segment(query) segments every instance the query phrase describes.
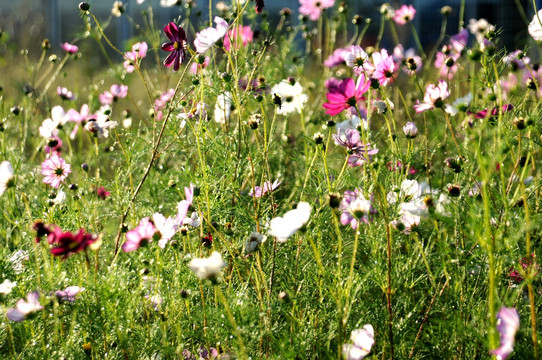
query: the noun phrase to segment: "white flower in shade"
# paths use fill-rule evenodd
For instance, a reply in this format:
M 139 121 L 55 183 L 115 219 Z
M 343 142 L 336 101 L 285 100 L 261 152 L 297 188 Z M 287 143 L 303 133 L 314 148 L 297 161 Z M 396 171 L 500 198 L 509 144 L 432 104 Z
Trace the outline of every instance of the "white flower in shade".
M 405 135 L 408 139 L 414 139 L 418 134 L 418 129 L 415 123 L 413 122 L 407 122 L 403 128 L 403 131 Z
M 38 291 L 33 291 L 35 292 L 30 292 L 27 296 L 27 302 L 23 299 L 19 299 L 16 304 L 15 308 L 8 309 L 7 316 L 11 321 L 20 322 L 26 319 L 28 315 L 33 313 L 45 309 L 39 302 L 40 295 Z
M 221 254 L 215 251 L 207 258 L 195 258 L 190 261 L 188 265 L 198 278 L 203 280 L 207 279 L 211 280 L 215 280 L 219 273 L 221 269 L 228 265 L 223 261 Z
M 195 228 L 200 226 L 201 224 L 201 219 L 198 212 L 194 211 L 191 215 L 190 217 L 185 217 L 182 222 L 183 225 L 190 225 L 190 226 Z
M 116 17 L 120 17 L 125 11 L 122 1 L 115 1 L 113 4 L 112 10 L 111 11 L 112 15 Z
M 57 194 L 56 196 L 52 201 L 54 205 L 59 205 L 64 203 L 67 195 L 66 194 L 64 191 L 60 190 Z
M 230 92 L 226 92 L 219 94 L 216 101 L 214 112 L 214 119 L 216 123 L 225 124 L 229 119 L 231 112 L 231 107 L 232 101 Z
M 58 135 L 58 128 L 62 126 L 68 122 L 69 118 L 64 110 L 61 106 L 56 106 L 51 109 L 51 118 L 45 119 L 39 129 L 39 133 L 43 138 L 48 139 L 54 135 Z
M 343 354 L 347 360 L 360 360 L 364 358 L 369 354 L 374 343 L 374 330 L 371 324 L 366 324 L 363 328 L 352 331 L 350 339 L 354 344 L 345 344 L 343 347 Z
M 260 244 L 266 241 L 267 237 L 263 235 L 258 232 L 252 232 L 245 242 L 245 254 L 249 254 L 253 253 L 257 249 Z
M 14 176 L 14 171 L 12 166 L 10 162 L 8 161 L 3 161 L 0 165 L 0 195 L 2 195 L 8 187 L 12 186 L 12 184 Z
M 92 133 L 96 134 L 97 138 L 109 138 L 109 129 L 113 129 L 118 125 L 116 121 L 110 121 L 111 109 L 106 105 L 100 108 L 96 114 L 95 118 L 90 118 L 85 127 L 85 129 Z
M 293 113 L 300 113 L 303 107 L 308 100 L 308 95 L 303 94 L 303 89 L 298 82 L 292 85 L 288 80 L 283 80 L 278 84 L 274 85 L 271 90 L 271 93 L 278 95 L 281 99 L 281 106 L 277 110 L 277 114 L 282 115 L 287 115 Z
M 306 224 L 310 218 L 311 210 L 311 206 L 306 202 L 300 202 L 295 209 L 288 211 L 281 217 L 277 217 L 272 219 L 269 224 L 269 233 L 273 236 L 280 242 L 284 242 Z
M 29 256 L 28 251 L 22 250 L 18 250 L 12 254 L 11 255 L 8 259 L 12 266 L 13 270 L 15 274 L 19 274 L 23 272 L 25 267 L 24 263 L 22 262 L 29 260 Z
M 538 13 L 534 15 L 532 20 L 528 27 L 528 29 L 529 33 L 534 40 L 538 41 L 542 41 L 542 9 L 538 11 Z
M 482 18 L 478 20 L 474 19 L 470 19 L 469 21 L 469 25 L 467 27 L 472 34 L 475 35 L 476 39 L 478 43 L 482 43 L 483 40 L 485 36 L 486 35 L 491 31 L 495 31 L 495 26 L 489 23 L 486 19 Z
M 445 104 L 444 107 L 445 111 L 449 114 L 453 116 L 454 116 L 460 111 L 465 111 L 470 104 L 472 100 L 472 95 L 473 94 L 469 93 L 465 96 L 457 99 L 450 105 L 451 104 Z
M 217 16 L 213 19 L 216 24 L 216 28 L 210 27 L 203 30 L 197 33 L 194 42 L 195 47 L 197 52 L 201 54 L 206 52 L 209 49 L 217 42 L 224 37 L 229 27 L 227 22 L 223 19 Z
M 9 294 L 16 285 L 18 283 L 14 282 L 13 282 L 8 279 L 7 279 L 1 284 L 0 285 L 0 293 L 1 295 L 5 295 Z
M 179 0 L 160 0 L 160 5 L 163 7 L 171 7 L 176 5 L 180 5 L 181 3 L 181 1 Z

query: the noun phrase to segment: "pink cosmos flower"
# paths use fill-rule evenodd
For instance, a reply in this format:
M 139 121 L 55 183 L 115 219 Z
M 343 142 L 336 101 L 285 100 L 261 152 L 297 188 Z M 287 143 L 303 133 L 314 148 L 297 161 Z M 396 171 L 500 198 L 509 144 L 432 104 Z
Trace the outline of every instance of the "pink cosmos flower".
M 217 42 L 224 37 L 229 27 L 227 22 L 223 19 L 217 16 L 213 19 L 216 24 L 216 28 L 210 27 L 203 30 L 197 33 L 194 42 L 195 47 L 197 52 L 201 54 L 206 52 L 209 49 Z
M 502 307 L 497 314 L 497 329 L 500 335 L 500 347 L 489 352 L 496 357 L 501 360 L 506 360 L 513 350 L 515 339 L 515 335 L 519 328 L 520 324 L 519 314 L 515 308 Z
M 186 57 L 186 34 L 183 28 L 177 26 L 174 22 L 170 22 L 163 29 L 170 42 L 164 43 L 161 47 L 162 50 L 170 52 L 170 53 L 164 61 L 164 65 L 169 68 L 173 63 L 174 71 L 177 71 L 185 59 Z
M 77 286 L 70 286 L 62 290 L 58 290 L 55 292 L 55 296 L 56 296 L 59 302 L 67 301 L 70 302 L 74 302 L 78 294 L 84 291 L 86 289 L 85 288 Z
M 67 42 L 63 43 L 62 42 L 61 46 L 63 50 L 70 54 L 74 54 L 77 53 L 78 49 L 79 48 L 75 45 L 70 44 Z
M 140 222 L 138 226 L 132 230 L 128 231 L 126 234 L 126 240 L 122 247 L 123 251 L 128 252 L 134 251 L 145 245 L 153 240 L 153 237 L 157 230 L 153 223 L 151 222 L 149 217 L 144 217 Z
M 63 146 L 62 140 L 56 135 L 54 133 L 48 141 L 48 143 L 45 147 L 44 150 L 46 154 L 52 154 L 57 153 L 59 156 L 62 150 L 62 144 Z
M 239 26 L 228 31 L 224 39 L 224 47 L 226 51 L 230 51 L 232 47 L 232 41 L 236 50 L 249 44 L 248 43 L 253 41 L 253 33 L 249 25 L 243 26 L 239 25 Z M 240 45 L 239 40 L 242 40 Z
M 349 78 L 344 80 L 336 87 L 331 88 L 329 93 L 325 94 L 329 102 L 323 104 L 323 108 L 327 109 L 326 113 L 333 116 L 339 114 L 344 110 L 348 109 L 356 105 L 359 101 L 364 99 L 363 94 L 366 93 L 370 86 L 370 82 L 366 80 L 364 74 L 361 74 L 356 87 L 353 79 Z
M 347 344 L 343 345 L 343 354 L 347 360 L 362 360 L 370 353 L 371 349 L 375 342 L 374 337 L 374 330 L 371 324 L 367 324 L 363 326 L 363 328 L 352 331 L 350 338 L 353 344 Z
M 345 56 L 345 61 L 348 67 L 352 67 L 355 73 L 358 74 L 364 73 L 366 77 L 371 77 L 375 69 L 375 67 L 371 60 L 369 56 L 361 47 L 356 45 L 352 45 L 348 50 L 348 52 Z
M 110 105 L 114 102 L 121 98 L 125 98 L 127 96 L 128 90 L 128 86 L 124 85 L 121 85 L 113 84 L 110 89 L 110 91 L 106 91 L 98 96 L 102 105 Z
M 411 5 L 402 5 L 399 9 L 395 11 L 395 16 L 394 14 L 393 21 L 398 25 L 404 25 L 410 22 L 414 19 L 416 12 L 415 8 Z
M 456 53 L 461 53 L 467 45 L 468 43 L 469 31 L 465 28 L 463 28 L 460 32 L 454 35 L 450 38 L 450 44 Z
M 176 219 L 178 225 L 182 225 L 185 218 L 186 218 L 190 208 L 192 205 L 194 194 L 194 190 L 195 186 L 192 184 L 190 184 L 190 187 L 186 187 L 184 188 L 185 194 L 185 200 L 180 201 L 178 204 L 178 211 Z
M 348 165 L 351 167 L 355 167 L 362 166 L 366 163 L 373 159 L 371 158 L 378 153 L 380 149 L 374 148 L 373 149 L 371 144 L 366 144 L 360 143 L 356 150 L 353 154 L 349 156 L 348 161 Z
M 30 315 L 35 312 L 43 310 L 44 308 L 39 301 L 40 295 L 38 291 L 34 291 L 27 294 L 26 301 L 22 299 L 19 299 L 16 304 L 15 308 L 11 308 L 7 310 L 7 316 L 11 321 L 20 322 L 26 319 Z
M 124 61 L 123 65 L 126 70 L 126 72 L 131 73 L 135 70 L 135 65 L 141 59 L 146 58 L 146 53 L 148 49 L 148 46 L 146 42 L 139 42 L 131 46 L 131 51 L 126 53 L 125 56 L 126 60 Z
M 324 65 L 327 67 L 331 68 L 337 66 L 345 64 L 345 58 L 350 52 L 348 48 L 339 48 L 334 50 L 333 54 L 332 54 L 324 61 Z
M 371 199 L 366 199 L 363 193 L 359 188 L 354 191 L 346 190 L 343 197 L 339 209 L 342 213 L 340 219 L 342 225 L 350 225 L 352 229 L 357 229 L 358 225 L 360 221 L 369 224 L 369 215 L 376 213 L 376 211 L 372 206 Z
M 440 69 L 440 77 L 445 78 L 452 79 L 455 74 L 459 70 L 458 61 L 461 55 L 453 50 L 451 45 L 445 45 L 442 49 L 442 51 L 437 52 L 436 55 L 434 66 Z
M 449 97 L 450 94 L 448 90 L 448 86 L 446 82 L 440 79 L 437 86 L 431 84 L 427 86 L 425 95 L 424 96 L 424 102 L 420 103 L 418 99 L 414 107 L 415 111 L 418 113 L 424 112 L 424 111 L 436 108 L 440 108 L 444 105 L 443 100 Z
M 190 67 L 190 71 L 195 75 L 200 71 L 208 66 L 210 62 L 210 59 L 207 55 L 204 60 L 202 64 L 200 64 L 196 62 L 192 62 L 191 66 Z
M 61 182 L 64 182 L 68 175 L 71 171 L 71 166 L 65 162 L 65 160 L 60 157 L 56 154 L 53 154 L 50 158 L 46 159 L 42 164 L 42 173 L 45 177 L 44 176 L 43 182 L 50 185 L 55 188 L 59 187 Z
M 378 80 L 380 85 L 385 86 L 393 80 L 394 73 L 395 69 L 395 64 L 392 57 L 388 53 L 386 49 L 382 49 L 380 52 L 376 52 L 372 54 L 372 58 L 375 68 L 374 72 L 372 76 Z
M 110 195 L 110 192 L 106 190 L 103 186 L 101 186 L 97 188 L 96 192 L 99 198 L 103 200 L 107 199 Z
M 310 20 L 314 21 L 318 20 L 320 16 L 323 9 L 329 8 L 334 6 L 335 0 L 299 0 L 300 5 L 299 11 L 301 14 L 309 16 Z
M 79 113 L 76 109 L 69 109 L 66 114 L 68 118 L 68 120 L 76 123 L 77 124 L 82 124 L 86 122 L 90 116 L 89 106 L 87 104 L 83 104 Z
M 249 195 L 249 196 L 253 196 L 258 198 L 263 196 L 268 192 L 270 192 L 276 189 L 281 183 L 277 178 L 272 184 L 270 181 L 266 181 L 263 185 L 262 187 L 258 186 L 255 186 L 255 188 L 250 190 Z

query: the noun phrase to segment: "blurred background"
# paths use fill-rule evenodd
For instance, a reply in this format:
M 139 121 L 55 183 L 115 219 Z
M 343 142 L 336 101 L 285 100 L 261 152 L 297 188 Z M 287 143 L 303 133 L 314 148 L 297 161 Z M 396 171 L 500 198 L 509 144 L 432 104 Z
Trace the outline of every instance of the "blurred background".
M 0 29 L 3 33 L 4 40 L 8 39 L 22 48 L 33 48 L 45 38 L 49 39 L 55 48 L 62 42 L 74 40 L 76 36 L 84 31 L 84 24 L 78 8 L 79 0 L 0 0 Z M 93 11 L 102 22 L 107 21 L 107 33 L 120 49 L 126 49 L 125 42 L 139 34 L 133 25 L 143 23 L 142 11 L 148 13 L 150 7 L 158 28 L 170 21 L 190 15 L 191 20 L 207 20 L 209 15 L 209 3 L 205 0 L 178 0 L 176 5 L 165 7 L 165 3 L 175 2 L 175 0 L 145 0 L 141 5 L 135 0 L 122 0 L 128 16 L 114 17 L 111 13 L 114 0 L 89 0 Z M 534 13 L 532 0 L 465 0 L 465 26 L 470 18 L 484 18 L 503 30 L 499 46 L 514 47 L 522 47 L 528 38 L 527 25 Z M 397 8 L 402 4 L 411 4 L 418 10 L 414 22 L 424 46 L 428 46 L 438 38 L 442 21 L 441 8 L 447 4 L 454 10 L 448 20 L 447 35 L 457 33 L 460 4 L 461 0 L 413 0 L 411 1 L 387 1 L 393 8 Z M 366 35 L 367 43 L 377 35 L 380 17 L 379 6 L 386 1 L 373 0 L 345 0 L 347 7 L 346 19 L 351 20 L 354 15 L 360 15 L 364 19 L 371 18 L 373 22 Z M 297 23 L 297 11 L 300 3 L 296 0 L 265 0 L 265 13 L 272 24 L 278 22 L 280 10 L 287 7 L 292 10 L 291 23 Z M 398 27 L 399 36 L 404 40 L 410 32 L 409 26 Z M 354 25 L 349 21 L 349 32 L 354 32 Z M 542 0 L 537 0 L 537 8 L 542 7 Z M 231 6 L 231 0 L 223 1 Z M 219 1 L 213 0 L 214 8 Z M 328 17 L 337 15 L 329 12 Z

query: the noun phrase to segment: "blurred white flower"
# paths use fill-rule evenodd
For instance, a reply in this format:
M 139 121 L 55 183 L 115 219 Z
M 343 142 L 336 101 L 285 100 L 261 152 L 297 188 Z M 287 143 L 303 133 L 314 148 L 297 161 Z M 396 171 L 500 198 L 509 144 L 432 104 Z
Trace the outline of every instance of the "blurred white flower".
M 18 283 L 14 282 L 13 282 L 8 279 L 7 279 L 1 284 L 0 285 L 0 293 L 1 295 L 5 295 L 9 294 L 16 285 Z
M 271 93 L 280 96 L 281 100 L 281 106 L 277 110 L 277 114 L 282 115 L 287 115 L 293 113 L 300 113 L 302 108 L 308 100 L 308 95 L 303 93 L 303 89 L 300 84 L 296 81 L 293 85 L 287 80 L 283 80 L 278 84 L 274 85 L 271 90 Z
M 534 15 L 532 20 L 528 27 L 528 29 L 529 33 L 534 40 L 538 41 L 542 41 L 542 9 L 541 9 Z
M 230 92 L 226 92 L 219 94 L 216 101 L 214 112 L 214 119 L 216 123 L 225 124 L 229 119 L 231 112 L 231 107 L 232 101 Z
M 211 280 L 215 280 L 219 273 L 221 269 L 228 265 L 223 261 L 221 254 L 215 251 L 207 258 L 195 258 L 190 261 L 188 265 L 192 271 L 196 274 L 197 277 L 203 280 L 207 279 Z
M 347 360 L 360 360 L 364 358 L 369 354 L 374 343 L 374 330 L 371 324 L 366 324 L 363 328 L 352 331 L 350 339 L 354 344 L 345 344 L 343 347 L 343 354 Z
M 273 236 L 280 242 L 284 242 L 306 224 L 310 218 L 311 206 L 306 202 L 300 202 L 295 209 L 288 211 L 281 217 L 277 217 L 272 219 L 269 224 L 269 233 Z
M 263 235 L 258 232 L 252 232 L 245 242 L 245 254 L 250 254 L 256 250 L 260 244 L 266 241 L 267 237 Z
M 12 166 L 10 162 L 8 161 L 3 161 L 0 165 L 0 196 L 4 193 L 6 189 L 12 185 L 12 181 L 14 177 L 14 171 Z

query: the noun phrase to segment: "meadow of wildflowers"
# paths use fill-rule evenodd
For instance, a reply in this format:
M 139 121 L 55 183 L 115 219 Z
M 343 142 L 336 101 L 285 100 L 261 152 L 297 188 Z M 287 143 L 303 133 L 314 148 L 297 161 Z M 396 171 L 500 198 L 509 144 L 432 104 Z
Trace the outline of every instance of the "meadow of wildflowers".
M 176 15 L 166 23 L 156 23 L 151 5 L 137 1 L 143 22 L 129 17 L 124 2 L 114 1 L 108 18 L 94 14 L 91 2 L 73 6 L 73 21 L 81 21 L 81 31 L 56 46 L 41 38 L 29 49 L 21 49 L 0 31 L 0 198 L 2 202 L 0 229 L 0 358 L 5 359 L 526 359 L 540 359 L 542 288 L 538 255 L 542 249 L 541 156 L 542 16 L 535 7 L 519 8 L 525 16 L 524 42 L 519 49 L 501 45 L 499 24 L 460 17 L 456 33 L 445 33 L 451 12 L 464 13 L 464 5 L 434 9 L 444 24 L 437 43 L 423 46 L 412 22 L 416 17 L 416 7 L 382 5 L 379 19 L 363 19 L 344 4 L 331 0 L 298 0 L 299 20 L 289 8 L 272 17 L 264 1 L 196 2 L 210 15 L 204 20 L 193 16 L 194 1 L 160 1 Z M 111 41 L 110 20 L 125 16 L 134 28 L 135 36 L 120 47 Z M 379 22 L 379 34 L 370 40 L 364 36 L 373 22 Z

